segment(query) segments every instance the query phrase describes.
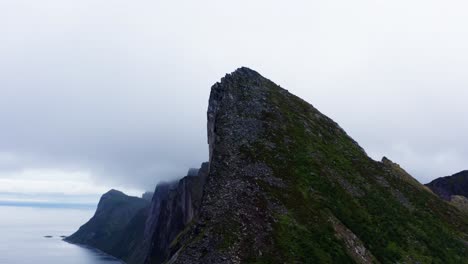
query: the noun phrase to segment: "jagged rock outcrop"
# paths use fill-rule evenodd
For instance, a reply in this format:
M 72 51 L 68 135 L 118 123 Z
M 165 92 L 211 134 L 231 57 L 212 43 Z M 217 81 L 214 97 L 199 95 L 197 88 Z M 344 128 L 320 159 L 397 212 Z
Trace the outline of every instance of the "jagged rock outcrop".
M 462 211 L 468 214 L 468 198 L 464 197 L 466 196 L 452 195 L 451 198 L 450 203 L 461 210 Z
M 147 218 L 149 206 L 149 202 L 141 198 L 128 196 L 121 192 L 116 190 L 111 190 L 102 196 L 100 200 L 94 216 L 76 232 L 64 240 L 71 243 L 87 245 L 98 249 L 106 253 L 121 259 L 129 263 L 137 263 L 143 260 L 136 259 L 133 253 L 139 246 L 143 238 L 144 224 Z
M 411 184 L 416 187 L 425 189 L 424 185 L 423 185 L 418 181 L 402 168 L 399 164 L 395 163 L 386 157 L 383 157 L 381 162 L 387 167 L 391 174 L 408 183 Z
M 369 158 L 359 145 L 353 140 L 334 122 L 306 102 L 288 92 L 256 72 L 246 68 L 240 68 L 212 87 L 208 111 L 208 136 L 210 159 L 210 166 L 198 217 L 178 237 L 176 243 L 172 243 L 170 263 L 397 263 L 468 263 L 467 243 L 468 221 L 465 216 L 429 192 L 408 174 L 387 159 L 377 162 Z
M 451 176 L 443 177 L 434 180 L 426 185 L 435 193 L 445 200 L 450 201 L 452 196 L 456 195 L 463 196 L 468 198 L 468 171 L 462 171 Z

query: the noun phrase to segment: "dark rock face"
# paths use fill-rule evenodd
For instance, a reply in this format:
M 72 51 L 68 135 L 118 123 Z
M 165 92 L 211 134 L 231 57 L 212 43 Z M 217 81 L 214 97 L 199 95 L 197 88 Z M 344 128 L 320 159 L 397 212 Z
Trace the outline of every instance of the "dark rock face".
M 143 263 L 146 253 L 143 249 L 144 247 L 144 230 L 146 219 L 148 218 L 149 208 L 150 207 L 146 207 L 139 211 L 132 219 L 124 230 L 120 234 L 120 239 L 118 243 L 114 246 L 112 251 L 110 254 L 115 257 L 124 261 L 128 264 L 138 264 Z
M 189 224 L 199 211 L 204 185 L 208 172 L 208 163 L 203 163 L 200 169 L 190 169 L 187 176 L 178 181 L 158 184 L 154 193 L 146 193 L 142 196 L 147 199 L 127 196 L 121 192 L 112 190 L 102 196 L 94 216 L 74 234 L 64 240 L 71 243 L 82 244 L 94 247 L 122 260 L 129 264 L 156 263 L 162 263 L 170 254 L 170 245 L 181 231 Z M 149 196 L 153 197 L 148 201 Z
M 161 263 L 165 261 L 170 254 L 170 243 L 177 243 L 174 240 L 185 227 L 197 216 L 201 203 L 203 189 L 208 173 L 208 163 L 203 163 L 200 169 L 196 171 L 196 175 L 193 169 L 189 170 L 188 175 L 176 183 L 157 186 L 155 193 L 161 194 L 157 199 L 153 199 L 152 212 L 147 222 L 147 233 L 151 242 L 149 247 L 148 256 L 145 263 Z
M 445 177 L 439 178 L 427 184 L 426 185 L 435 193 L 445 200 L 450 201 L 452 196 L 456 195 L 461 196 L 468 198 L 468 171 L 463 171 L 453 175 Z
M 359 145 L 346 134 L 337 124 L 310 105 L 250 69 L 242 68 L 225 77 L 212 87 L 208 111 L 208 136 L 210 159 L 210 166 L 199 213 L 171 245 L 171 255 L 168 263 L 394 263 L 422 263 L 426 262 L 467 263 L 468 256 L 466 244 L 468 229 L 468 219 L 458 211 L 436 197 L 394 163 L 387 159 L 377 162 L 369 158 Z
M 134 250 L 137 249 L 142 240 L 144 227 L 144 223 L 147 217 L 149 206 L 149 202 L 143 199 L 135 197 L 130 197 L 119 191 L 111 190 L 102 196 L 99 202 L 95 215 L 75 233 L 64 240 L 71 243 L 80 244 L 91 246 L 125 261 L 129 263 L 137 263 L 142 260 L 135 259 L 133 255 Z
M 161 205 L 168 197 L 170 190 L 176 185 L 176 181 L 171 183 L 162 183 L 158 184 L 155 190 L 149 207 L 148 214 L 143 223 L 142 226 L 144 230 L 144 234 L 142 238 L 138 249 L 133 253 L 137 256 L 138 262 L 135 262 L 135 264 L 139 264 L 144 263 L 148 256 L 150 247 L 154 244 L 153 240 L 153 236 L 156 229 L 159 223 L 158 221 L 161 210 Z

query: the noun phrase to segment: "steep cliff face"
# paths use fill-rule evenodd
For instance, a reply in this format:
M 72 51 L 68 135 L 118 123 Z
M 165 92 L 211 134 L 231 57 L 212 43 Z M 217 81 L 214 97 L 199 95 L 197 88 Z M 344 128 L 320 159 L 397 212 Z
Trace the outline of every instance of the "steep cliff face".
M 98 249 L 104 252 L 131 263 L 136 263 L 132 254 L 141 242 L 143 237 L 144 223 L 148 214 L 149 202 L 143 199 L 135 197 L 130 197 L 119 191 L 111 190 L 102 196 L 99 202 L 95 215 L 75 233 L 64 240 L 71 243 L 87 245 Z
M 161 204 L 167 199 L 172 188 L 176 185 L 177 181 L 169 183 L 159 183 L 152 196 L 151 202 L 143 219 L 134 220 L 138 222 L 138 226 L 142 231 L 142 235 L 135 240 L 137 242 L 136 246 L 131 246 L 127 243 L 121 243 L 121 251 L 125 252 L 129 252 L 128 256 L 119 256 L 120 259 L 125 260 L 129 264 L 140 264 L 144 263 L 148 256 L 150 247 L 154 244 L 152 238 L 158 224 L 159 215 L 161 210 Z M 129 235 L 126 231 L 123 236 L 127 237 Z
M 431 193 L 394 163 L 385 158 L 381 163 L 370 159 L 359 145 L 353 140 L 334 122 L 307 103 L 250 69 L 242 68 L 225 77 L 212 87 L 208 111 L 208 136 L 210 159 L 209 174 L 205 185 L 199 214 L 172 243 L 169 263 L 371 263 L 375 262 L 390 263 L 400 262 L 413 263 L 468 263 L 467 243 L 468 219 L 457 210 L 448 205 Z
M 445 200 L 450 201 L 452 196 L 456 195 L 461 196 L 468 198 L 468 171 L 463 171 L 453 175 L 445 177 L 439 178 L 427 184 L 428 187 L 435 193 Z
M 198 214 L 201 202 L 203 192 L 203 188 L 208 172 L 208 163 L 203 163 L 199 170 L 189 170 L 188 175 L 176 183 L 156 187 L 156 193 L 164 194 L 157 199 L 153 199 L 151 214 L 147 222 L 147 237 L 150 241 L 148 251 L 148 255 L 145 263 L 161 263 L 165 261 L 170 254 L 170 243 L 176 243 L 175 239 L 178 235 L 194 218 Z
M 72 243 L 87 245 L 98 249 L 122 260 L 129 264 L 156 263 L 162 263 L 170 254 L 170 245 L 181 231 L 195 218 L 199 211 L 204 185 L 208 172 L 208 163 L 203 163 L 200 169 L 190 169 L 187 176 L 178 181 L 158 184 L 154 193 L 146 193 L 146 199 L 128 196 L 116 190 L 112 190 L 102 196 L 97 209 L 95 215 L 74 234 L 65 240 Z M 151 204 L 148 200 L 148 195 L 152 195 Z

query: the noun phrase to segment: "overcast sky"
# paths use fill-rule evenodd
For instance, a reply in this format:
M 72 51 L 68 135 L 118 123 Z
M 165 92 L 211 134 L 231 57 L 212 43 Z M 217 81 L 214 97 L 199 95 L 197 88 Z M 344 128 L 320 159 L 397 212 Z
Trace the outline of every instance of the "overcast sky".
M 0 6 L 0 199 L 52 199 L 59 196 L 94 197 L 111 188 L 118 188 L 133 194 L 152 189 L 157 182 L 183 176 L 189 167 L 195 167 L 207 160 L 206 127 L 206 112 L 210 87 L 223 76 L 241 66 L 248 66 L 306 100 L 336 121 L 376 159 L 386 156 L 398 163 L 423 183 L 468 168 L 468 73 L 468 5 L 467 1 L 395 0 L 324 0 L 310 1 L 239 0 L 235 1 L 81 0 L 1 0 Z

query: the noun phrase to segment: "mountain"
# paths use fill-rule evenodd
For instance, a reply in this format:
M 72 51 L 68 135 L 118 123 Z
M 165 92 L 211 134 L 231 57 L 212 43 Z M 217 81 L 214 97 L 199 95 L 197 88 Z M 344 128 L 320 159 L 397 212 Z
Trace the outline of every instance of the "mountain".
M 436 179 L 430 183 L 426 184 L 431 190 L 442 198 L 446 200 L 451 200 L 451 196 L 456 195 L 463 196 L 468 198 L 468 171 L 463 171 L 450 176 L 444 177 Z
M 144 224 L 147 218 L 150 203 L 146 200 L 140 198 L 128 196 L 121 192 L 116 190 L 111 190 L 102 196 L 98 204 L 95 215 L 75 233 L 65 239 L 65 241 L 76 244 L 80 244 L 90 246 L 98 249 L 104 252 L 127 261 L 131 260 L 135 257 L 132 254 L 139 246 L 143 236 Z M 136 262 L 142 262 L 139 258 Z
M 133 258 L 119 257 L 131 264 L 188 263 L 450 263 L 468 264 L 468 215 L 445 202 L 416 180 L 396 163 L 387 158 L 375 161 L 337 124 L 306 102 L 249 68 L 240 68 L 212 86 L 208 109 L 208 129 L 209 163 L 204 163 L 198 171 L 191 169 L 187 176 L 178 181 L 158 184 L 147 211 L 146 220 L 131 221 L 137 232 L 127 233 L 127 229 L 119 229 L 119 238 L 127 238 L 127 242 L 120 243 L 120 252 L 131 252 Z M 97 229 L 87 229 L 88 235 L 95 233 Z M 107 217 L 107 222 L 112 223 L 114 217 Z
M 127 196 L 120 191 L 112 190 L 102 196 L 98 205 L 95 215 L 75 233 L 64 240 L 69 242 L 93 247 L 122 260 L 129 264 L 141 264 L 146 260 L 159 263 L 169 256 L 170 244 L 198 212 L 200 206 L 204 183 L 208 174 L 208 163 L 203 163 L 200 169 L 190 169 L 185 177 L 178 181 L 158 184 L 154 192 L 145 192 L 141 198 Z
M 450 176 L 444 177 L 436 179 L 425 185 L 428 187 L 436 194 L 443 199 L 448 201 L 455 206 L 463 211 L 468 212 L 468 171 L 463 171 Z
M 468 263 L 468 217 L 435 196 L 397 165 L 387 159 L 377 162 L 368 157 L 362 148 L 337 124 L 306 102 L 250 69 L 242 68 L 225 77 L 212 87 L 208 111 L 208 136 L 210 159 L 210 166 L 200 211 L 196 221 L 185 229 L 171 249 L 174 253 L 168 263 L 397 263 Z

